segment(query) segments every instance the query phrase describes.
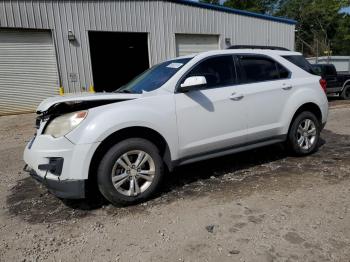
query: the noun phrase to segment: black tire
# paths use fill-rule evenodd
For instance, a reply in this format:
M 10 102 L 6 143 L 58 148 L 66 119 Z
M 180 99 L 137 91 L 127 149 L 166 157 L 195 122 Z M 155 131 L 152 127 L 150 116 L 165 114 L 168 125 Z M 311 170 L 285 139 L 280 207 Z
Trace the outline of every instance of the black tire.
M 308 111 L 304 111 L 295 117 L 291 125 L 288 136 L 288 141 L 287 139 L 289 149 L 294 155 L 301 156 L 308 155 L 313 153 L 317 151 L 319 146 L 319 141 L 321 128 L 321 124 L 317 118 L 313 113 Z M 305 142 L 302 143 L 300 146 L 297 139 L 301 139 L 299 141 L 305 141 L 299 136 L 301 136 L 299 131 L 298 130 L 299 126 L 304 124 L 306 120 L 311 120 L 315 127 L 315 137 L 311 146 L 308 149 Z M 311 142 L 311 139 L 307 140 Z
M 345 86 L 341 94 L 341 98 L 345 100 L 349 100 L 350 98 L 350 85 L 346 86 Z
M 140 138 L 130 138 L 120 142 L 109 149 L 102 159 L 99 165 L 97 175 L 98 187 L 103 196 L 113 204 L 116 205 L 129 205 L 138 203 L 146 200 L 153 196 L 161 184 L 164 174 L 164 165 L 158 149 L 155 145 L 147 140 Z M 137 150 L 145 152 L 151 157 L 154 171 L 153 179 L 147 189 L 143 192 L 141 192 L 137 195 L 127 196 L 122 193 L 118 192 L 118 190 L 123 190 L 123 187 L 116 188 L 112 181 L 112 170 L 114 169 L 118 159 L 128 152 L 137 151 Z M 123 186 L 127 187 L 130 182 L 133 178 L 130 176 Z M 124 175 L 127 173 L 126 168 L 124 172 L 120 175 Z M 130 192 L 133 192 L 130 184 Z M 134 182 L 134 186 L 139 183 Z M 131 174 L 130 170 L 128 168 L 129 174 Z M 131 159 L 130 162 L 134 162 Z M 144 182 L 148 182 L 145 179 Z

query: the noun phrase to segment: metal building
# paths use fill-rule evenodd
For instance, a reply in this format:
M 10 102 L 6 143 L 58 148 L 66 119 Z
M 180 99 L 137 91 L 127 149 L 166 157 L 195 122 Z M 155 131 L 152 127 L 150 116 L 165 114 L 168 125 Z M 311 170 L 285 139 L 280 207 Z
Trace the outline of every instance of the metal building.
M 115 0 L 69 0 L 56 1 L 52 0 L 0 0 L 0 115 L 32 111 L 42 99 L 57 94 L 60 86 L 64 88 L 65 93 L 87 91 L 93 85 L 96 91 L 111 91 L 124 84 L 150 66 L 172 57 L 213 49 L 225 49 L 228 45 L 237 44 L 273 45 L 294 49 L 294 39 L 295 21 L 291 20 L 184 0 L 119 1 Z

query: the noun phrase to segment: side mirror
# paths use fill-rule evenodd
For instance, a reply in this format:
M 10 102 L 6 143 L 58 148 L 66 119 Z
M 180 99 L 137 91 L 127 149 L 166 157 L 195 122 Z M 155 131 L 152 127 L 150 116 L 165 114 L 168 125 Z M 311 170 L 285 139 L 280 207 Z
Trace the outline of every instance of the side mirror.
M 184 82 L 180 85 L 179 91 L 183 92 L 187 92 L 193 89 L 199 88 L 205 86 L 207 83 L 206 78 L 203 76 L 192 76 L 187 78 L 186 78 Z

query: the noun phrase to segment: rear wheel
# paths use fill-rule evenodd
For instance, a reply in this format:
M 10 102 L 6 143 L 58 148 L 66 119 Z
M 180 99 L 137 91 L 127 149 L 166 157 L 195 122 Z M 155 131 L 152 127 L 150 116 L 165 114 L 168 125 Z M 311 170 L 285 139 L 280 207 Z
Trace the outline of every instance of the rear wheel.
M 153 144 L 147 140 L 139 138 L 132 138 L 123 141 L 115 145 L 106 153 L 101 162 L 98 169 L 98 187 L 103 196 L 112 203 L 118 205 L 123 205 L 134 204 L 148 199 L 155 193 L 161 182 L 164 173 L 163 162 L 160 156 L 158 148 Z
M 288 136 L 288 143 L 291 150 L 294 154 L 301 156 L 310 154 L 317 151 L 320 134 L 320 130 L 321 130 L 319 121 L 314 114 L 308 111 L 304 111 L 297 116 L 294 120 L 291 126 Z
M 350 85 L 346 86 L 345 85 L 344 89 L 341 94 L 341 98 L 347 100 L 349 100 L 350 98 Z

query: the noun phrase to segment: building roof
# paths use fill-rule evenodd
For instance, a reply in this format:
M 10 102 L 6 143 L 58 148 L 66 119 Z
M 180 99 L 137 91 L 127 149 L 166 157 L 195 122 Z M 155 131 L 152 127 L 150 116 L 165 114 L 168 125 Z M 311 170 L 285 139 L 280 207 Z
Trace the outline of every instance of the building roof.
M 206 3 L 197 2 L 189 0 L 167 0 L 169 1 L 177 3 L 184 4 L 201 8 L 209 9 L 224 12 L 241 15 L 251 17 L 267 20 L 279 22 L 293 25 L 297 24 L 297 21 L 290 19 L 281 17 L 277 17 L 269 15 L 262 14 L 248 11 L 231 8 L 219 5 L 215 5 Z

